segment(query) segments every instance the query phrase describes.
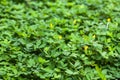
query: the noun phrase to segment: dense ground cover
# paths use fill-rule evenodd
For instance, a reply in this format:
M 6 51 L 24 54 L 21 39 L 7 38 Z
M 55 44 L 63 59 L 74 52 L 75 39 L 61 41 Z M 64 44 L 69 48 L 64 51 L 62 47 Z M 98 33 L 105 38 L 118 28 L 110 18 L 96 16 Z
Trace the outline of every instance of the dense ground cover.
M 25 0 L 27 1 L 17 0 L 0 0 L 0 79 L 7 80 L 111 80 L 120 79 L 120 17 L 119 19 L 120 13 L 120 0 L 40 0 L 36 1 L 32 0 L 31 1 Z

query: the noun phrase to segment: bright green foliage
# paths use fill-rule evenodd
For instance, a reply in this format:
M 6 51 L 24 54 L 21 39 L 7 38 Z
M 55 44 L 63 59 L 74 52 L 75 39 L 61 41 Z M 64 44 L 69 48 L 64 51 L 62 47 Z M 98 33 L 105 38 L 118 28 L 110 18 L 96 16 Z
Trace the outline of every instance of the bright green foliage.
M 119 80 L 120 78 L 120 17 L 119 19 L 120 13 L 120 0 L 0 0 L 0 79 L 3 80 Z

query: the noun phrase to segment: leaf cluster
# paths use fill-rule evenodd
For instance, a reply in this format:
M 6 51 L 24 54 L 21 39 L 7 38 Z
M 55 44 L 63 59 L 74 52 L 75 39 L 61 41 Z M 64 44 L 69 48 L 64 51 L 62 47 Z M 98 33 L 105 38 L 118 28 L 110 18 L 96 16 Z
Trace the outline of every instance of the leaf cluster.
M 119 17 L 120 7 L 120 0 L 35 0 L 37 1 L 31 0 L 0 0 L 0 58 L 0 79 L 7 80 L 103 80 L 120 79 L 120 65 L 119 60 L 120 62 L 120 21 Z

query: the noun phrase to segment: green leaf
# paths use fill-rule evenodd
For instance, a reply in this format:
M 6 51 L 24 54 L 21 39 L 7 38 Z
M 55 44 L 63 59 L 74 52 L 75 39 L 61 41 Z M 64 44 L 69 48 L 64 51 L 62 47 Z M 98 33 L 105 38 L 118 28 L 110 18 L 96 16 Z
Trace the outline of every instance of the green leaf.
M 38 61 L 43 64 L 47 61 L 43 58 L 41 57 L 40 57 L 38 57 Z
M 65 72 L 70 75 L 72 75 L 74 72 L 68 69 L 65 71 Z

